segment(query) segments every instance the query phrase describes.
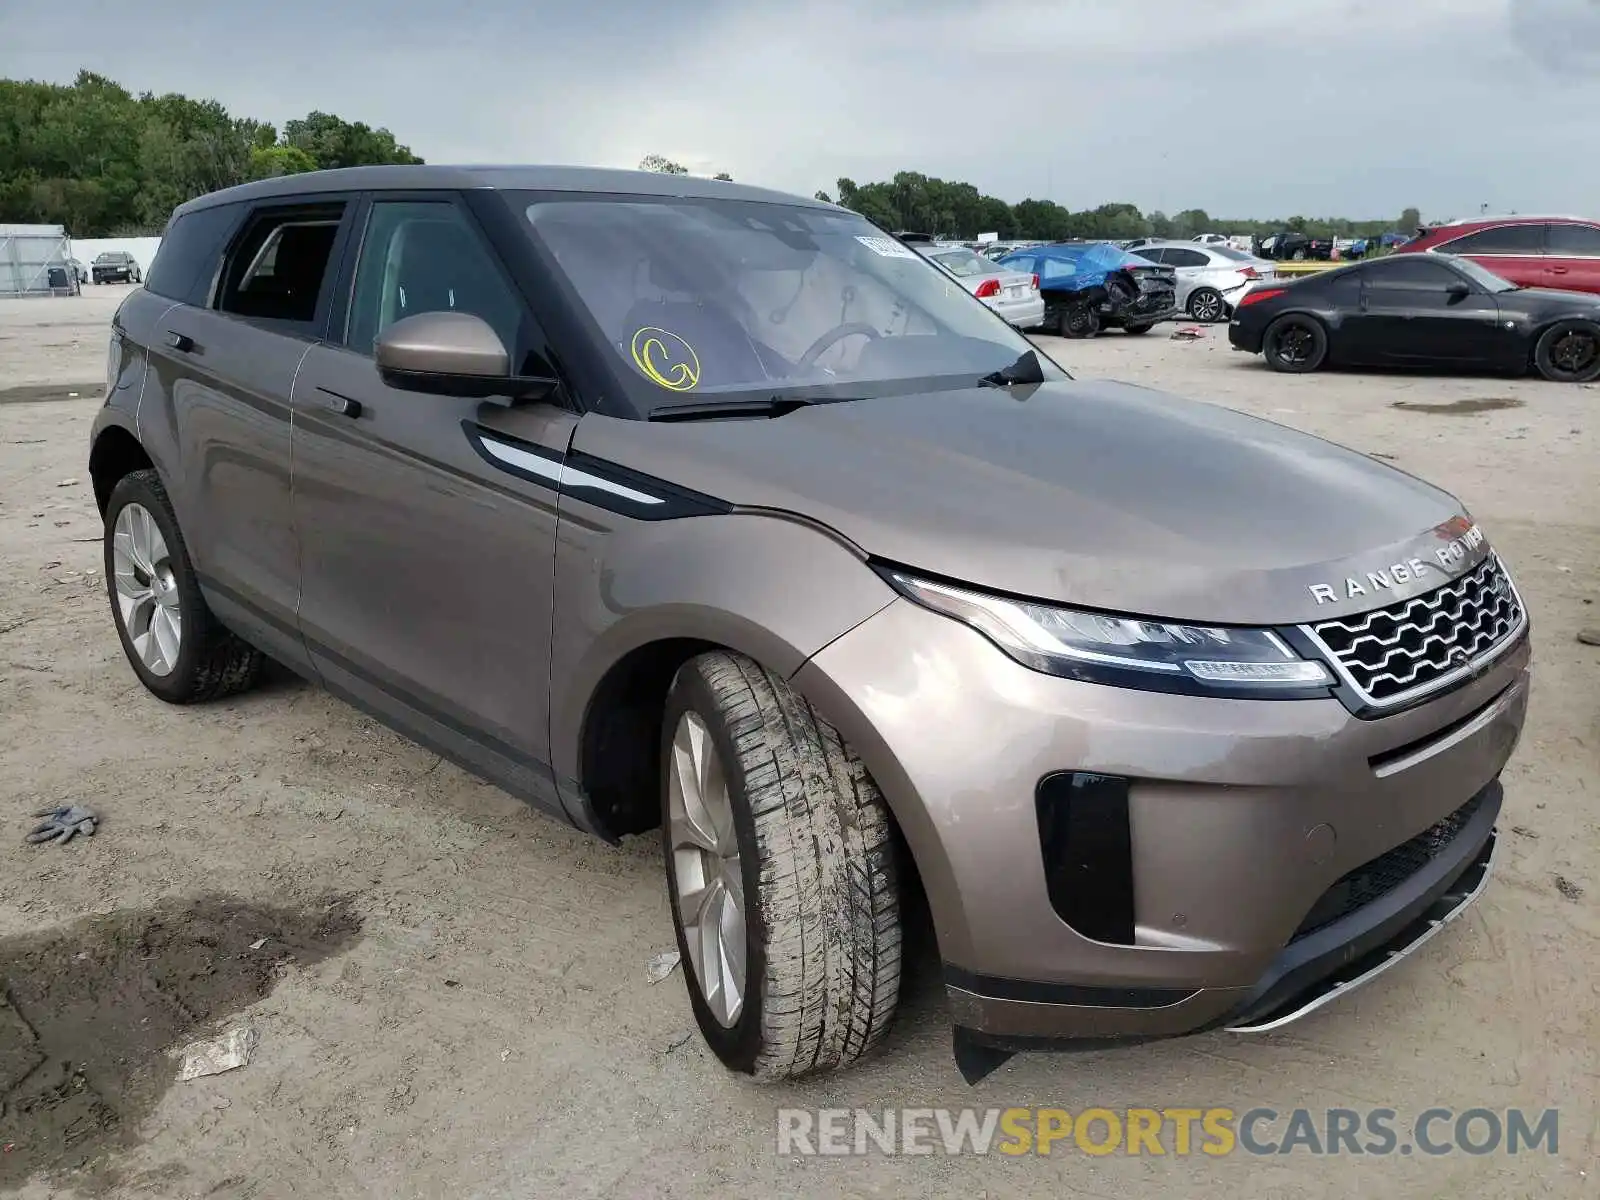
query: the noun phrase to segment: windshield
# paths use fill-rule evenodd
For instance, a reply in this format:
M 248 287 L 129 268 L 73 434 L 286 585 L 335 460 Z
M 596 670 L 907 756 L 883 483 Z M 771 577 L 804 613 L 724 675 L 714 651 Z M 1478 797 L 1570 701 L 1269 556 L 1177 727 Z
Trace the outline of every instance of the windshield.
M 634 405 L 643 415 L 663 405 L 795 396 L 823 400 L 972 386 L 981 378 L 1009 366 L 1033 347 L 955 280 L 857 215 L 823 208 L 721 198 L 567 196 L 534 200 L 525 210 L 537 242 L 551 258 L 615 360 Z M 1047 378 L 1066 377 L 1046 361 Z
M 123 257 L 122 253 L 114 252 L 103 252 L 96 257 L 95 261 L 102 263 L 121 261 Z
M 1455 267 L 1467 275 L 1487 292 L 1498 293 L 1517 290 L 1517 286 L 1469 258 L 1450 256 Z
M 994 262 L 970 250 L 959 249 L 948 251 L 942 251 L 929 255 L 933 260 L 955 275 L 962 278 L 994 274 L 995 270 Z

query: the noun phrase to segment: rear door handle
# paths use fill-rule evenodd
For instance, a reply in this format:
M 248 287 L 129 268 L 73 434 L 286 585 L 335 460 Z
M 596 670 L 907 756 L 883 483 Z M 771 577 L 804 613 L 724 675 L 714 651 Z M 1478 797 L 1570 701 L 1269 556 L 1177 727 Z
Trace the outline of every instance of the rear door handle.
M 167 331 L 165 336 L 166 344 L 170 347 L 182 353 L 190 353 L 196 350 L 196 343 L 187 335 L 173 331 Z
M 363 408 L 359 401 L 319 386 L 316 390 L 321 395 L 323 406 L 337 414 L 352 418 L 360 417 Z

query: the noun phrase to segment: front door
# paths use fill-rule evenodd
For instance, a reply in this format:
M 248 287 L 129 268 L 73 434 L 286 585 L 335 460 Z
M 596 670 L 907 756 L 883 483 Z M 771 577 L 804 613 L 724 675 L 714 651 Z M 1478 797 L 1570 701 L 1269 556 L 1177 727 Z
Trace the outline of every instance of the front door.
M 1360 341 L 1370 352 L 1371 361 L 1400 365 L 1437 362 L 1470 366 L 1488 366 L 1498 362 L 1503 353 L 1504 338 L 1499 327 L 1499 308 L 1493 297 L 1473 287 L 1464 295 L 1451 294 L 1450 287 L 1466 283 L 1460 274 L 1421 255 L 1400 256 L 1365 273 L 1359 324 L 1365 335 Z
M 300 628 L 326 684 L 424 742 L 551 813 L 562 814 L 549 767 L 548 693 L 558 476 L 577 416 L 553 403 L 521 407 L 396 390 L 381 381 L 372 357 L 374 338 L 397 319 L 433 310 L 471 311 L 493 326 L 519 368 L 543 348 L 526 305 L 472 216 L 453 196 L 433 192 L 424 197 L 377 197 L 370 203 L 353 268 L 348 313 L 303 363 L 294 390 L 294 513 L 301 540 Z M 515 472 L 492 466 L 496 452 L 532 466 Z

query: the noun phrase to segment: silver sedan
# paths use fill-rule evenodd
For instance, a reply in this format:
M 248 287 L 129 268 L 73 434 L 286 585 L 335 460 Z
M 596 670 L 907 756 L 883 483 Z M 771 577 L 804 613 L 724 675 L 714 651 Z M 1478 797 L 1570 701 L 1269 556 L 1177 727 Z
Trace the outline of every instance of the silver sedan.
M 1174 241 L 1152 241 L 1132 251 L 1139 256 L 1175 269 L 1177 283 L 1176 304 L 1194 320 L 1205 324 L 1226 319 L 1240 296 L 1256 282 L 1275 277 L 1275 264 L 1227 246 Z
M 913 248 L 951 275 L 994 311 L 1018 329 L 1032 329 L 1044 323 L 1045 306 L 1037 276 L 1010 270 L 963 246 L 932 244 L 913 244 Z

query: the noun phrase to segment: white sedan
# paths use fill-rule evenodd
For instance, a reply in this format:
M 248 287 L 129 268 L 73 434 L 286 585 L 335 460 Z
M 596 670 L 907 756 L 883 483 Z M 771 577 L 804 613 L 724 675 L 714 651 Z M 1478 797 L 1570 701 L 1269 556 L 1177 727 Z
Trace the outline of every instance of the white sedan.
M 963 246 L 922 243 L 911 246 L 955 278 L 975 296 L 1017 329 L 1031 329 L 1044 324 L 1045 305 L 1037 276 L 1010 270 Z

